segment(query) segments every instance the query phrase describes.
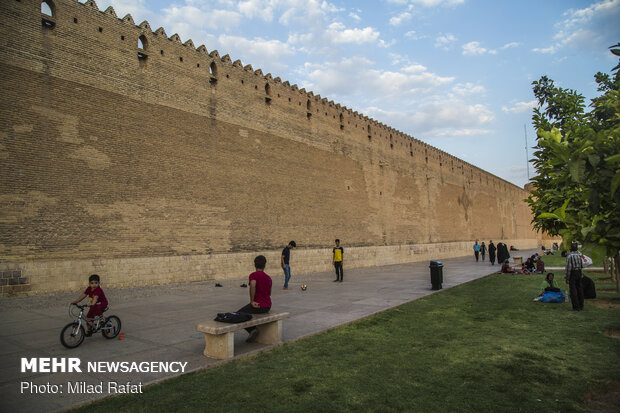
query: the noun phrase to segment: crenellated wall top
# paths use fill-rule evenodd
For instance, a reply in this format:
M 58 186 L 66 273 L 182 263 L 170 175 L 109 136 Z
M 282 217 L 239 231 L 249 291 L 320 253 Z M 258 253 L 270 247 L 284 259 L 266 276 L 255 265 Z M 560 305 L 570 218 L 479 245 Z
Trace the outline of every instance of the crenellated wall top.
M 196 46 L 191 38 L 183 42 L 180 36 L 176 33 L 168 37 L 164 28 L 160 27 L 154 31 L 146 20 L 137 25 L 130 13 L 120 19 L 112 6 L 106 8 L 105 11 L 101 11 L 94 0 L 89 0 L 83 3 L 76 0 L 44 0 L 51 8 L 55 17 L 68 12 L 64 7 L 81 7 L 88 9 L 90 13 L 100 13 L 96 24 L 103 25 L 106 19 L 112 24 L 122 24 L 133 31 L 136 38 L 145 38 L 148 45 L 151 38 L 168 39 L 168 45 L 161 45 L 161 54 L 168 53 L 185 53 L 189 50 L 195 53 L 197 59 L 205 59 L 208 67 L 213 64 L 225 67 L 229 72 L 252 73 L 267 84 L 276 84 L 281 88 L 287 89 L 292 93 L 298 93 L 314 105 L 321 104 L 335 109 L 339 114 L 340 128 L 344 127 L 343 115 L 357 120 L 363 123 L 362 127 L 367 130 L 369 140 L 379 132 L 386 135 L 390 146 L 395 138 L 407 141 L 411 150 L 411 157 L 414 150 L 424 152 L 427 164 L 430 159 L 436 161 L 439 166 L 448 161 L 457 164 L 450 167 L 460 169 L 463 175 L 473 176 L 474 172 L 488 174 L 487 172 L 435 147 L 421 141 L 403 132 L 354 110 L 304 88 L 299 88 L 297 84 L 291 84 L 288 80 L 282 81 L 280 77 L 273 77 L 271 73 L 264 74 L 261 68 L 254 69 L 251 64 L 244 65 L 240 59 L 233 60 L 228 54 L 220 56 L 217 50 L 208 51 L 205 45 Z M 21 0 L 21 4 L 36 7 L 40 10 L 41 1 L 35 0 Z M 512 184 L 494 175 L 494 178 L 517 188 Z M 215 70 L 208 74 L 213 78 L 217 75 Z

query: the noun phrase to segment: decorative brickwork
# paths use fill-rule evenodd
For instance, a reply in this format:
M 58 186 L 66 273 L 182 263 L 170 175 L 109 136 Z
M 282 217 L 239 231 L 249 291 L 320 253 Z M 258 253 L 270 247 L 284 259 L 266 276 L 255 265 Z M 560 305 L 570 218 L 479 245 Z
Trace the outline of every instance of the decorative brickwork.
M 137 26 L 129 14 L 120 20 L 111 7 L 101 12 L 93 1 L 47 0 L 53 15 L 42 14 L 40 0 L 7 0 L 0 3 L 0 184 L 0 269 L 19 266 L 32 294 L 82 288 L 86 274 L 98 271 L 108 288 L 246 276 L 255 253 L 268 251 L 273 266 L 283 245 L 294 238 L 300 247 L 294 252 L 294 273 L 330 269 L 329 248 L 335 238 L 343 240 L 349 267 L 412 261 L 432 257 L 468 254 L 473 238 L 501 240 L 521 248 L 534 247 L 540 242 L 530 226 L 531 217 L 524 190 L 390 127 L 258 69 L 180 37 L 159 27 L 154 33 L 147 21 Z

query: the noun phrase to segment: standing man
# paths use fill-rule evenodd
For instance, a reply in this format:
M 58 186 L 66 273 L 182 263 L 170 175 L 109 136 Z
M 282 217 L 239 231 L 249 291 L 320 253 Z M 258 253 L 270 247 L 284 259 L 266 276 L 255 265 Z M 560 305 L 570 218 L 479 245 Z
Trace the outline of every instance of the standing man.
M 336 274 L 336 278 L 333 282 L 343 282 L 343 249 L 340 245 L 340 240 L 336 238 L 335 242 L 335 246 L 333 249 L 333 262 L 335 269 Z
M 496 246 L 494 245 L 492 240 L 491 239 L 488 248 L 489 254 L 489 258 L 491 262 L 492 265 L 494 265 L 496 256 Z
M 582 273 L 583 263 L 581 255 L 578 251 L 578 243 L 573 242 L 570 247 L 571 253 L 566 257 L 565 279 L 567 284 L 568 282 L 570 289 L 570 297 L 573 311 L 582 311 L 584 307 L 584 295 L 582 283 L 583 274 Z
M 478 244 L 478 240 L 476 240 L 474 245 L 473 248 L 476 261 L 477 263 L 479 260 L 479 255 L 481 248 L 482 247 Z
M 483 262 L 485 261 L 486 251 L 487 253 L 487 248 L 484 242 L 482 242 L 481 247 L 481 257 Z
M 250 303 L 238 310 L 238 312 L 242 312 L 254 314 L 261 314 L 269 312 L 272 305 L 270 296 L 272 288 L 272 280 L 269 275 L 264 272 L 266 264 L 266 259 L 263 255 L 259 255 L 254 259 L 254 263 L 256 271 L 249 275 L 250 295 Z M 256 341 L 259 332 L 254 325 L 245 329 L 249 332 L 249 336 L 246 340 L 247 343 Z
M 296 247 L 295 241 L 290 241 L 286 247 L 282 250 L 281 264 L 285 277 L 283 290 L 289 290 L 288 285 L 289 281 L 291 277 L 291 272 L 289 263 L 290 261 L 290 250 Z

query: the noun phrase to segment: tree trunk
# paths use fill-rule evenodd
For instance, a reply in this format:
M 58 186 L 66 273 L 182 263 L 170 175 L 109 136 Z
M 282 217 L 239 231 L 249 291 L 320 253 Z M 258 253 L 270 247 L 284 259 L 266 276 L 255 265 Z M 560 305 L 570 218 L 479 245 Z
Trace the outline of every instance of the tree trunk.
M 610 268 L 608 264 L 609 264 L 609 257 L 605 256 L 603 260 L 603 264 L 604 272 L 605 274 L 609 274 L 611 277 L 611 273 Z
M 620 292 L 620 272 L 619 274 L 620 268 L 620 255 L 616 254 L 614 257 L 614 271 L 615 269 L 614 274 L 616 281 L 616 292 Z

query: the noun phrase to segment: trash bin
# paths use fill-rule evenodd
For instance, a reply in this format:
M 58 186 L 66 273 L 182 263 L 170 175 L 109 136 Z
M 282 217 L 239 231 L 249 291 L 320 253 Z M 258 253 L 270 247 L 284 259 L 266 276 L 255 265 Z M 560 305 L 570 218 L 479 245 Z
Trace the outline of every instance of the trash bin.
M 430 267 L 429 265 L 430 270 L 432 289 L 437 290 L 442 289 L 443 277 L 443 264 L 439 261 L 430 261 Z

